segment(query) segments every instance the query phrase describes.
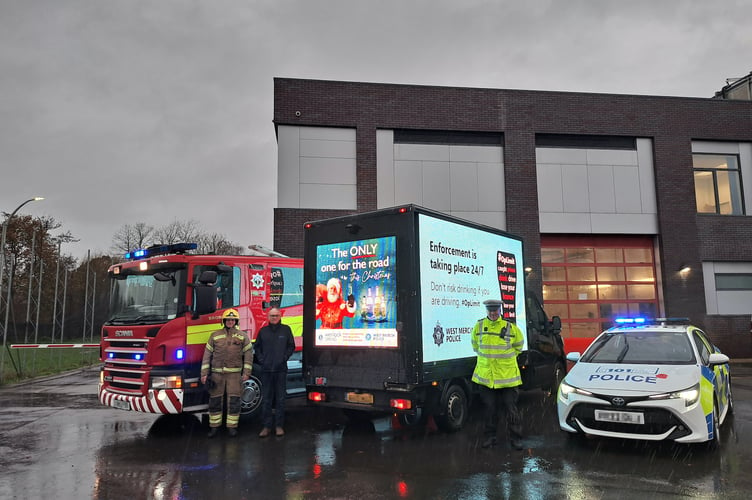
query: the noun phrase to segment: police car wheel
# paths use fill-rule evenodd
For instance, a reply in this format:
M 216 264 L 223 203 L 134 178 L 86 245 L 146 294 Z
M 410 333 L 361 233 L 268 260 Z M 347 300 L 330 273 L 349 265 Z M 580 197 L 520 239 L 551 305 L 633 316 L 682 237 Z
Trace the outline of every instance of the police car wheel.
M 709 449 L 718 449 L 720 446 L 719 414 L 717 403 L 714 398 L 713 412 L 712 415 L 712 427 L 713 437 L 708 441 L 707 445 Z
M 731 379 L 729 375 L 727 382 L 727 408 L 726 419 L 733 414 L 734 408 L 732 392 L 731 385 Z

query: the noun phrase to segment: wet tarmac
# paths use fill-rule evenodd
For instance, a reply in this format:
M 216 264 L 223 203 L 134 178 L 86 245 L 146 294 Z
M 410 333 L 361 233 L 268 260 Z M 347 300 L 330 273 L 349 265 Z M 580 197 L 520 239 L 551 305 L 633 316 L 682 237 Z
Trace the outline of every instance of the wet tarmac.
M 97 371 L 91 370 L 0 389 L 0 498 L 187 499 L 380 499 L 403 498 L 426 499 L 519 499 L 748 498 L 752 482 L 752 434 L 748 431 L 752 416 L 752 367 L 732 367 L 736 415 L 722 428 L 722 448 L 712 452 L 705 447 L 612 440 L 572 440 L 558 429 L 554 402 L 540 391 L 524 392 L 520 402 L 524 417 L 525 450 L 514 451 L 505 442 L 492 449 L 480 448 L 480 406 L 468 426 L 456 434 L 444 434 L 430 427 L 393 428 L 390 417 L 352 424 L 338 411 L 307 407 L 301 399 L 289 405 L 286 437 L 258 439 L 259 422 L 242 422 L 238 438 L 221 435 L 209 441 L 199 419 L 193 416 L 168 418 L 101 407 L 96 397 Z

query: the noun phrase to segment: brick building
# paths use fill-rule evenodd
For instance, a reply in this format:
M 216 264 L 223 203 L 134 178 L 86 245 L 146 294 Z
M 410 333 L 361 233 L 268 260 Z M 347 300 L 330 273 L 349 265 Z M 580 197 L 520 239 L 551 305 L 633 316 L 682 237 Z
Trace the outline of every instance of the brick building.
M 609 326 L 615 316 L 634 315 L 685 317 L 705 328 L 716 344 L 733 357 L 752 357 L 752 216 L 752 101 L 737 100 L 403 85 L 276 78 L 273 115 L 278 139 L 278 204 L 274 216 L 274 250 L 293 256 L 302 256 L 304 221 L 410 203 L 414 203 L 518 234 L 524 238 L 526 264 L 532 268 L 527 285 L 542 296 L 548 313 L 561 315 L 565 339 L 590 338 Z

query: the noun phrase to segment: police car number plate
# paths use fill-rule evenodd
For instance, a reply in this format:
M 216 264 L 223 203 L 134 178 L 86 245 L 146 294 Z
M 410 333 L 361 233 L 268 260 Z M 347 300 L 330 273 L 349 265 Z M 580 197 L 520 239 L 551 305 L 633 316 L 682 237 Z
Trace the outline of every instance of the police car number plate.
M 112 402 L 112 406 L 115 408 L 123 410 L 131 410 L 130 403 L 127 401 L 114 399 Z
M 644 424 L 644 413 L 620 411 L 613 411 L 595 410 L 595 421 L 620 423 L 635 424 Z
M 366 404 L 373 404 L 374 400 L 373 394 L 367 393 L 363 393 L 347 392 L 345 396 L 346 401 L 353 403 Z

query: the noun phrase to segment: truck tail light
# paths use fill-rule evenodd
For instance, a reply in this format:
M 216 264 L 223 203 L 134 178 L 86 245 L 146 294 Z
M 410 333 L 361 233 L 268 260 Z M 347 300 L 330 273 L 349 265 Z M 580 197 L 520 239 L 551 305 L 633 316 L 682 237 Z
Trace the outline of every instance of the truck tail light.
M 321 392 L 309 392 L 308 395 L 308 400 L 315 402 L 322 402 L 326 401 L 326 394 Z
M 412 409 L 412 401 L 408 399 L 390 399 L 390 406 L 395 409 L 400 410 L 407 410 Z

